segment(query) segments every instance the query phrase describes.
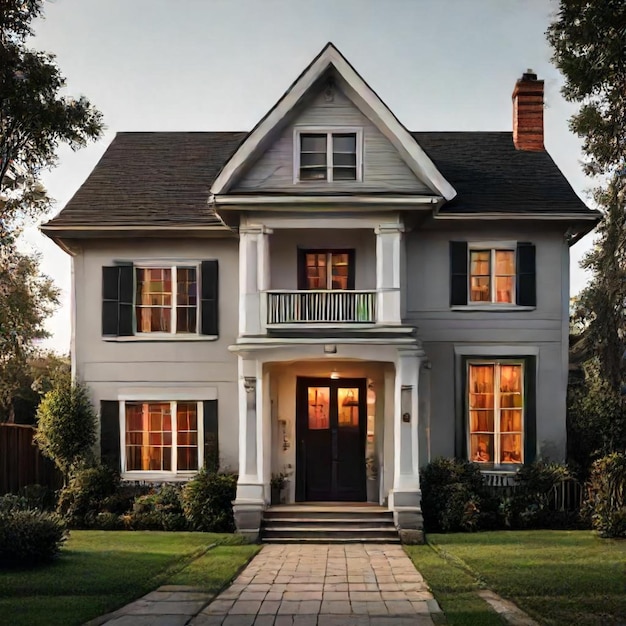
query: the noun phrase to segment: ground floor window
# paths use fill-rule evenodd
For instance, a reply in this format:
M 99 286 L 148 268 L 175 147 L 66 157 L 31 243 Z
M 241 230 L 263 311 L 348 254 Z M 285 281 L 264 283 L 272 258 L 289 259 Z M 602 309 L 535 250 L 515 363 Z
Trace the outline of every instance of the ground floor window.
M 527 400 L 524 394 L 524 361 L 476 361 L 472 360 L 467 363 L 467 385 L 468 455 L 471 461 L 495 466 L 513 464 L 520 464 L 524 462 L 524 428 Z
M 183 401 L 126 401 L 124 405 L 125 460 L 124 471 L 181 472 L 196 471 L 201 465 L 199 442 L 202 440 L 200 431 L 202 403 Z

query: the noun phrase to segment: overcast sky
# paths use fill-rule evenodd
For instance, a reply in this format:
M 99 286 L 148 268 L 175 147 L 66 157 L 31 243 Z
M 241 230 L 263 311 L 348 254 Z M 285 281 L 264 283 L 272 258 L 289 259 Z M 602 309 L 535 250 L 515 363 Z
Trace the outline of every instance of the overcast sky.
M 562 77 L 550 62 L 551 53 L 544 37 L 556 9 L 555 0 L 53 0 L 45 3 L 45 19 L 35 22 L 36 34 L 31 46 L 54 53 L 67 80 L 68 94 L 87 96 L 103 113 L 107 132 L 99 142 L 80 151 L 62 150 L 57 168 L 43 176 L 58 212 L 77 190 L 118 131 L 165 131 L 250 130 L 326 43 L 332 41 L 408 129 L 416 131 L 511 130 L 511 93 L 516 79 L 529 67 L 545 80 L 545 146 L 578 194 L 586 201 L 590 183 L 580 171 L 580 141 L 568 130 L 568 119 L 576 109 L 561 98 Z M 43 269 L 62 290 L 62 306 L 47 325 L 53 337 L 44 345 L 68 352 L 70 337 L 70 258 L 33 227 L 26 232 L 25 247 L 41 252 Z M 592 243 L 589 235 L 572 249 L 571 294 L 578 292 L 586 280 L 577 262 Z

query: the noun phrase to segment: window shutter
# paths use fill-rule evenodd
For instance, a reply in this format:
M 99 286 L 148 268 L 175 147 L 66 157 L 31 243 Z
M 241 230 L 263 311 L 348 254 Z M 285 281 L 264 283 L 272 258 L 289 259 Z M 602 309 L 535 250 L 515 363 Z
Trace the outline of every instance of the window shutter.
M 106 336 L 128 336 L 133 334 L 133 264 L 125 264 L 102 268 L 102 334 Z
M 210 471 L 217 471 L 219 468 L 219 449 L 218 426 L 218 400 L 203 401 L 204 450 L 204 463 L 206 468 Z
M 523 306 L 536 306 L 536 253 L 534 244 L 523 242 L 518 242 L 517 247 L 517 304 Z
M 468 301 L 468 246 L 467 242 L 460 242 L 450 241 L 450 305 L 467 305 Z
M 201 267 L 201 333 L 205 335 L 218 335 L 218 296 L 219 292 L 218 275 L 218 260 L 208 260 L 202 262 Z
M 119 408 L 119 403 L 116 401 L 101 401 L 100 406 L 100 439 L 101 459 L 102 463 L 107 465 L 117 471 L 121 471 L 120 439 Z

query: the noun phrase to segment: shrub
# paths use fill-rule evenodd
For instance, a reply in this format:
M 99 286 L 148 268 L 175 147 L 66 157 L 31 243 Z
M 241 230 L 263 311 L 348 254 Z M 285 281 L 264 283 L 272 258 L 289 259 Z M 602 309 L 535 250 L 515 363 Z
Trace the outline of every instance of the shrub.
M 494 525 L 497 502 L 489 494 L 485 488 L 482 475 L 477 465 L 465 460 L 438 458 L 427 465 L 421 472 L 422 506 L 425 530 L 429 532 L 447 532 L 463 530 L 469 531 Z
M 28 504 L 27 508 L 41 510 L 54 511 L 57 503 L 55 491 L 44 485 L 37 484 L 25 485 L 19 492 L 19 495 L 23 497 Z
M 67 379 L 62 379 L 55 387 L 44 396 L 37 410 L 38 425 L 35 440 L 44 455 L 52 459 L 66 477 L 79 462 L 89 459 L 92 447 L 96 441 L 96 414 L 89 398 L 87 389 L 84 385 L 73 383 Z
M 204 467 L 183 489 L 182 499 L 184 512 L 191 529 L 199 531 L 216 532 L 233 532 L 235 528 L 231 501 L 235 500 L 237 477 L 235 474 L 208 472 Z
M 150 493 L 137 497 L 133 505 L 132 512 L 123 520 L 127 526 L 134 529 L 153 530 L 185 530 L 187 526 L 187 521 L 184 514 L 181 499 L 181 487 L 169 484 L 165 484 Z
M 114 495 L 118 489 L 120 484 L 119 475 L 106 465 L 96 465 L 98 466 L 78 468 L 72 472 L 68 485 L 60 492 L 57 512 L 63 515 L 71 528 L 87 528 L 93 525 L 95 518 L 101 511 L 105 500 Z
M 67 535 L 66 527 L 62 518 L 58 514 L 39 511 L 14 509 L 0 512 L 0 567 L 28 566 L 51 560 L 59 551 Z
M 602 537 L 626 537 L 626 453 L 613 453 L 594 462 L 592 466 L 588 486 L 587 505 L 590 509 L 593 528 L 597 530 Z
M 28 500 L 22 496 L 20 496 L 13 494 L 6 494 L 1 496 L 0 497 L 0 513 L 5 513 L 22 510 L 27 510 L 30 508 Z

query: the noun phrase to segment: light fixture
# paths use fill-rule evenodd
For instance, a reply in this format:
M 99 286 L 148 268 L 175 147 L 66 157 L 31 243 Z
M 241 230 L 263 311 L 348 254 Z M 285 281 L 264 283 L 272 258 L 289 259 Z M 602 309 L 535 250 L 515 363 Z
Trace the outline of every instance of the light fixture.
M 336 369 L 333 369 L 333 370 L 330 375 L 330 377 L 332 380 L 336 380 L 340 378 L 340 376 Z

